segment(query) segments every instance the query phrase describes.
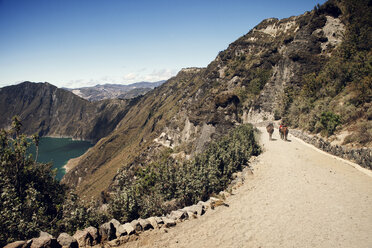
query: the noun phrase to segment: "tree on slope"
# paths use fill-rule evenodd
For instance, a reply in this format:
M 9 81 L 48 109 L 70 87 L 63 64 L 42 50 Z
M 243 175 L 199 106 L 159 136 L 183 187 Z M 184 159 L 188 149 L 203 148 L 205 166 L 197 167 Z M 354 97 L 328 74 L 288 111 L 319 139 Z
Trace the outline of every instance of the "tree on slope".
M 55 172 L 51 170 L 51 164 L 38 163 L 33 159 L 32 155 L 28 154 L 27 149 L 30 145 L 25 135 L 21 134 L 21 124 L 18 118 L 14 116 L 11 131 L 0 130 L 0 246 L 12 241 L 16 240 L 32 238 L 37 236 L 40 230 L 48 230 L 55 224 L 66 194 L 66 188 L 60 184 L 55 178 Z

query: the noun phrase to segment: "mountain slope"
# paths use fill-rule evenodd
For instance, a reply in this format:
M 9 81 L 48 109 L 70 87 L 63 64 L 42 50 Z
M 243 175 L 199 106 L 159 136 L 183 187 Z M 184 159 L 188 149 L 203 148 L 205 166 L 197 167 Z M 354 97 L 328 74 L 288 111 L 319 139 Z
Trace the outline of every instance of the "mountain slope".
M 366 147 L 372 146 L 372 65 L 372 15 L 372 1 L 345 1 L 337 2 L 342 12 L 340 19 L 346 25 L 343 42 L 334 50 L 330 59 L 315 73 L 308 73 L 303 76 L 303 82 L 301 87 L 294 85 L 288 85 L 282 94 L 281 105 L 278 112 L 286 122 L 292 126 L 301 128 L 327 137 L 336 144 L 345 144 L 353 146 Z M 324 33 L 333 34 L 327 40 L 332 41 L 334 32 L 325 25 Z M 327 5 L 313 10 L 317 15 L 321 15 Z
M 94 141 L 106 136 L 114 129 L 117 123 L 121 120 L 135 100 L 109 100 L 93 103 L 79 97 L 68 91 L 56 87 L 48 83 L 37 83 L 25 82 L 17 85 L 5 87 L 0 89 L 0 114 L 2 117 L 0 120 L 0 127 L 5 128 L 11 124 L 12 116 L 19 115 L 23 125 L 22 130 L 25 134 L 30 134 L 37 133 L 42 136 L 61 136 Z
M 124 99 L 128 99 L 143 95 L 154 88 L 159 86 L 166 81 L 164 79 L 163 81 L 153 82 L 140 82 L 127 85 L 115 84 L 110 84 L 98 85 L 90 87 L 86 87 L 70 89 L 66 89 L 81 97 L 90 101 L 98 101 L 106 99 L 113 99 L 117 98 Z
M 276 112 L 283 111 L 283 96 L 289 86 L 301 88 L 306 84 L 303 78 L 312 73 L 318 74 L 327 62 L 333 57 L 334 53 L 341 44 L 346 31 L 350 26 L 346 19 L 352 10 L 345 8 L 351 1 L 329 1 L 324 5 L 302 15 L 281 20 L 272 18 L 263 21 L 248 33 L 233 43 L 205 68 L 190 68 L 182 70 L 179 74 L 143 97 L 138 103 L 133 106 L 111 134 L 100 141 L 97 145 L 81 158 L 79 164 L 63 178 L 63 182 L 76 187 L 80 195 L 97 196 L 109 187 L 115 187 L 115 176 L 119 168 L 125 174 L 126 168 L 142 166 L 150 161 L 166 147 L 171 148 L 174 154 L 180 154 L 184 157 L 189 157 L 203 150 L 210 141 L 224 134 L 230 129 L 244 122 L 256 122 L 268 119 L 274 119 Z M 358 3 L 363 5 L 364 1 Z

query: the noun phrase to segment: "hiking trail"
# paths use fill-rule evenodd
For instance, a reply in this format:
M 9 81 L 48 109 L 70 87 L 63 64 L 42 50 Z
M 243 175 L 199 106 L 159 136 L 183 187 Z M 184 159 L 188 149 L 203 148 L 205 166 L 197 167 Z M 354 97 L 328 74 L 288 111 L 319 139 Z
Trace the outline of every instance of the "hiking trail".
M 273 247 L 323 247 L 372 248 L 372 177 L 353 167 L 351 163 L 320 151 L 289 134 L 289 142 L 282 141 L 276 128 L 273 137 L 274 141 L 270 141 L 265 128 L 261 128 L 260 142 L 264 151 L 253 164 L 254 174 L 246 179 L 244 184 L 225 200 L 229 207 L 221 206 L 207 212 L 197 219 L 186 221 L 173 228 L 155 230 L 141 234 L 138 240 L 126 243 L 120 247 L 191 247 L 195 248 L 208 247 L 224 247 L 228 248 L 249 247 L 260 248 Z

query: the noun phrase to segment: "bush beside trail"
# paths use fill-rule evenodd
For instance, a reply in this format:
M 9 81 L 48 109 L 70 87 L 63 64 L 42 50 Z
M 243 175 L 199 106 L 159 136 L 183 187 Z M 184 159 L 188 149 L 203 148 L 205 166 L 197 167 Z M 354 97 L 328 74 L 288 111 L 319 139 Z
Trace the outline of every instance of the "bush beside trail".
M 170 156 L 172 151 L 171 149 L 164 151 L 162 157 L 157 161 L 147 165 L 123 171 L 119 174 L 118 181 L 119 186 L 111 204 L 109 209 L 112 216 L 122 222 L 127 222 L 140 217 L 145 218 L 152 216 L 161 215 L 178 208 L 196 203 L 200 200 L 205 200 L 210 196 L 226 188 L 231 179 L 232 174 L 237 171 L 241 170 L 243 166 L 247 164 L 250 156 L 260 154 L 260 149 L 256 142 L 252 125 L 242 125 L 233 130 L 228 134 L 217 141 L 210 144 L 208 148 L 202 153 L 198 155 L 191 161 L 177 161 Z
M 38 236 L 40 231 L 46 231 L 51 234 L 55 235 L 61 232 L 66 232 L 73 233 L 76 229 L 92 225 L 97 225 L 105 220 L 105 216 L 101 215 L 91 207 L 85 207 L 78 198 L 77 196 L 69 192 L 66 186 L 62 185 L 55 178 L 56 171 L 51 169 L 52 164 L 37 163 L 32 155 L 28 154 L 27 149 L 30 145 L 27 137 L 20 132 L 22 124 L 20 123 L 19 118 L 14 117 L 11 131 L 0 130 L 0 245 L 1 247 L 8 243 L 18 240 L 23 240 L 32 238 Z M 37 146 L 37 138 L 35 135 L 34 142 Z
M 26 136 L 20 133 L 22 125 L 16 116 L 13 120 L 12 130 L 6 131 L 1 129 L 0 136 L 0 247 L 17 240 L 25 240 L 39 236 L 40 230 L 56 236 L 64 231 L 72 235 L 76 230 L 91 226 L 97 227 L 109 219 L 113 217 L 124 223 L 138 218 L 164 214 L 179 207 L 193 204 L 200 200 L 205 200 L 211 195 L 225 189 L 231 179 L 232 174 L 246 165 L 251 155 L 256 155 L 261 151 L 255 140 L 253 128 L 251 125 L 241 125 L 216 142 L 211 143 L 204 153 L 197 155 L 193 161 L 177 161 L 170 156 L 172 150 L 165 151 L 159 160 L 144 166 L 121 173 L 119 179 L 120 187 L 113 198 L 109 203 L 109 213 L 97 211 L 97 206 L 94 202 L 88 203 L 84 202 L 64 185 L 60 184 L 55 178 L 55 171 L 51 169 L 51 164 L 37 163 L 33 157 L 26 150 L 31 145 Z M 34 140 L 37 146 L 37 136 Z

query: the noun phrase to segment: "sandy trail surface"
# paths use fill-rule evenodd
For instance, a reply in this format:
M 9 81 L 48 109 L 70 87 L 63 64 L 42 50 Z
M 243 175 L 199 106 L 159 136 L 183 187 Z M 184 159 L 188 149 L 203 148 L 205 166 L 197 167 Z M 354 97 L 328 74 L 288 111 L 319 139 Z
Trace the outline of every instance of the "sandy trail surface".
M 280 141 L 278 130 L 274 132 L 273 141 L 269 141 L 266 131 L 260 127 L 262 133 L 260 140 L 265 152 L 258 157 L 257 161 L 254 165 L 254 174 L 246 178 L 244 185 L 237 189 L 226 201 L 229 207 L 221 206 L 213 210 L 208 210 L 206 214 L 196 219 L 179 223 L 176 227 L 166 230 L 162 229 L 146 232 L 140 235 L 138 240 L 126 244 L 121 247 L 210 247 L 319 247 L 372 248 L 372 177 L 356 169 L 348 163 L 321 152 L 314 148 L 289 135 L 289 142 Z

